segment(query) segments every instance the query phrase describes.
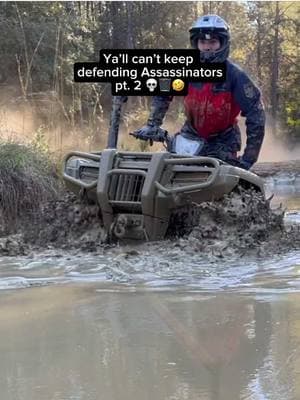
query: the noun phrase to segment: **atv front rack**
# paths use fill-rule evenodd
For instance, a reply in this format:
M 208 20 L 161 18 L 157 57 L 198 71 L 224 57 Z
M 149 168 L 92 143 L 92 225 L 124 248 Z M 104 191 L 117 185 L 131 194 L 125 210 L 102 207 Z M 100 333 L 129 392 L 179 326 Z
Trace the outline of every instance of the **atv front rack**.
M 164 238 L 168 228 L 171 214 L 178 209 L 191 203 L 197 203 L 219 199 L 229 192 L 238 184 L 240 177 L 234 171 L 240 169 L 228 165 L 216 159 L 208 157 L 186 157 L 164 152 L 156 153 L 118 152 L 114 149 L 107 149 L 98 153 L 72 152 L 66 155 L 63 161 L 63 177 L 68 187 L 74 192 L 81 196 L 85 196 L 90 200 L 98 204 L 101 211 L 104 226 L 107 231 L 119 238 L 157 240 Z

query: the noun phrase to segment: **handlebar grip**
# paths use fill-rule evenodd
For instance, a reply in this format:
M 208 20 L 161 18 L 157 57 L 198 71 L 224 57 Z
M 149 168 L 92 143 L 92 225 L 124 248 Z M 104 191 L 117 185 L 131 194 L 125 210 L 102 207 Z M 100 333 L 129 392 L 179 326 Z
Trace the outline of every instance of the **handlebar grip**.
M 169 140 L 167 131 L 159 127 L 158 127 L 155 133 L 151 134 L 150 132 L 149 134 L 138 131 L 128 133 L 137 139 L 148 141 L 149 140 L 152 145 L 154 141 L 157 142 L 166 142 Z

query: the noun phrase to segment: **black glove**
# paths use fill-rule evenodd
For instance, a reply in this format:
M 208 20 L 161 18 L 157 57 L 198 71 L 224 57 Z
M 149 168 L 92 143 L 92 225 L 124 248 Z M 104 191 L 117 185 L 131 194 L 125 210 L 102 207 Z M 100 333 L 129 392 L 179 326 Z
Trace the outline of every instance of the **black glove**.
M 158 97 L 153 97 L 152 103 L 149 117 L 146 125 L 134 132 L 129 134 L 138 139 L 147 141 L 148 139 L 151 146 L 153 143 L 153 141 L 160 142 L 168 142 L 169 137 L 168 136 L 167 131 L 163 130 L 160 126 L 163 122 L 164 117 L 168 109 L 171 100 L 166 98 Z
M 168 136 L 167 131 L 155 125 L 150 125 L 148 124 L 137 130 L 129 134 L 131 135 L 138 139 L 148 141 L 149 139 L 150 145 L 152 145 L 154 141 L 159 142 L 164 142 L 168 140 Z
M 240 164 L 240 168 L 242 168 L 246 170 L 249 170 L 252 166 L 255 163 L 248 160 L 243 156 L 240 157 L 238 157 L 238 160 Z
M 253 163 L 250 162 L 242 157 L 237 157 L 239 158 L 234 158 L 226 160 L 229 164 L 234 166 L 237 167 L 247 170 L 249 170 L 253 164 Z

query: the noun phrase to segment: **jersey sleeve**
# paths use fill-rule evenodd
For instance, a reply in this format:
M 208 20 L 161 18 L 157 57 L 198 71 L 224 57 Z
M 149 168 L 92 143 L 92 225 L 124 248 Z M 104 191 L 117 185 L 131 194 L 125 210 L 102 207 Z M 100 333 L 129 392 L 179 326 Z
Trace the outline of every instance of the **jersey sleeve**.
M 163 122 L 163 120 L 171 102 L 173 98 L 173 96 L 153 96 L 152 101 L 150 113 L 148 120 L 148 125 L 153 125 L 160 126 Z
M 234 98 L 241 110 L 241 114 L 246 120 L 246 127 L 247 141 L 245 150 L 243 156 L 244 160 L 252 164 L 257 161 L 264 137 L 265 129 L 265 115 L 264 108 L 261 97 L 261 92 L 245 72 L 238 70 L 234 79 L 233 86 L 233 94 Z

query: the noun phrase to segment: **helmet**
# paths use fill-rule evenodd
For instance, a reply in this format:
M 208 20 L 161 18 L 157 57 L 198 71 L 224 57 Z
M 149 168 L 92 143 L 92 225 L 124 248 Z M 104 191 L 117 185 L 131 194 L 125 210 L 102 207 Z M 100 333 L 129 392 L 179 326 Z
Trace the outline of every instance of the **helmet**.
M 221 46 L 219 50 L 215 51 L 200 51 L 200 58 L 201 62 L 223 62 L 227 59 L 229 55 L 230 41 L 230 37 L 229 26 L 222 18 L 217 15 L 206 15 L 197 19 L 197 20 L 194 24 L 189 31 L 191 44 L 193 48 L 198 49 L 198 39 L 206 39 L 208 40 L 216 37 L 220 40 Z

